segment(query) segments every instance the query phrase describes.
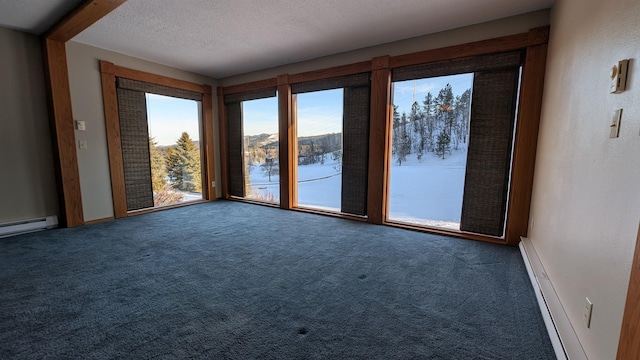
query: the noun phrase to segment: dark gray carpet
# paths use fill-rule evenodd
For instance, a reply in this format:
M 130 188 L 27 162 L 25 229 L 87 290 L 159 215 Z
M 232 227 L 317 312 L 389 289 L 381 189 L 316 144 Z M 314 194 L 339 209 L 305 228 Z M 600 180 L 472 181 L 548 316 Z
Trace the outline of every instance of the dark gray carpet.
M 0 359 L 122 358 L 151 359 L 195 358 L 216 359 L 555 359 L 522 259 L 517 248 L 449 238 L 328 217 L 225 201 L 219 201 L 72 229 L 62 229 L 0 239 Z

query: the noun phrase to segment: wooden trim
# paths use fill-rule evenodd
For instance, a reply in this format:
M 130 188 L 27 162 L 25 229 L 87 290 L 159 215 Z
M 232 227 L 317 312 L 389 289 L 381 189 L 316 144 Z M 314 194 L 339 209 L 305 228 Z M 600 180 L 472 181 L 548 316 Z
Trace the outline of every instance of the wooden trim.
M 245 92 L 249 91 L 258 90 L 276 87 L 278 85 L 276 77 L 267 79 L 251 82 L 235 85 L 233 85 L 222 88 L 224 94 L 232 94 Z
M 211 89 L 204 85 L 182 80 L 172 78 L 142 71 L 118 66 L 111 64 L 113 66 L 112 71 L 115 76 L 164 86 L 205 94 L 207 93 L 207 91 L 211 92 Z M 109 64 L 104 66 L 110 68 Z M 101 72 L 102 70 L 102 63 L 101 65 Z
M 109 160 L 111 184 L 114 212 L 115 218 L 127 217 L 126 193 L 125 191 L 124 170 L 122 155 L 121 139 L 117 98 L 116 92 L 115 75 L 104 72 L 101 75 L 105 123 Z M 101 69 L 105 62 L 100 61 Z
M 113 217 L 105 217 L 107 218 L 103 218 L 87 221 L 86 220 L 85 225 L 89 225 L 101 223 L 115 220 L 115 218 Z
M 235 196 L 231 196 L 227 199 L 229 200 L 247 203 L 258 205 L 261 205 L 276 208 L 280 208 L 280 205 L 276 203 L 271 203 L 269 202 L 256 200 L 248 198 L 244 198 Z
M 210 85 L 206 85 L 205 87 L 208 92 L 203 93 L 202 108 L 202 116 L 205 148 L 204 146 L 205 158 L 203 172 L 205 176 L 203 176 L 205 183 L 202 191 L 206 190 L 205 199 L 211 201 L 217 199 L 216 187 L 212 185 L 216 179 L 215 174 L 214 139 L 213 108 L 212 90 Z
M 388 56 L 381 56 L 373 58 L 371 64 L 371 69 L 372 71 L 376 70 L 387 69 L 390 67 L 390 56 L 386 55 Z
M 520 104 L 516 126 L 512 165 L 511 182 L 509 194 L 505 237 L 509 245 L 517 246 L 521 237 L 527 237 L 530 206 L 532 192 L 538 133 L 542 102 L 547 50 L 547 44 L 533 45 L 527 49 L 526 60 L 523 68 L 520 95 Z
M 636 359 L 640 359 L 640 228 L 639 228 L 636 241 L 635 254 L 633 259 L 627 295 L 617 354 L 617 360 Z
M 391 92 L 391 72 L 389 68 L 381 68 L 373 71 L 371 85 L 370 129 L 368 175 L 367 214 L 369 223 L 382 224 L 387 214 L 388 171 L 390 146 L 389 146 L 393 106 Z M 377 57 L 373 63 L 379 64 Z
M 56 164 L 56 173 L 58 186 L 60 213 L 60 226 L 73 227 L 84 224 L 83 208 L 76 148 L 70 89 L 67 64 L 65 43 L 45 38 L 44 43 L 45 76 L 54 148 L 54 157 Z
M 228 120 L 226 116 L 226 108 L 224 102 L 224 92 L 222 87 L 217 87 L 218 107 L 219 134 L 220 150 L 221 174 L 221 194 L 222 198 L 229 199 L 228 184 L 228 178 L 229 174 L 228 165 L 228 139 L 227 124 Z
M 528 38 L 529 46 L 539 45 L 543 44 L 547 44 L 549 40 L 550 26 L 543 26 L 545 27 L 540 27 L 529 30 L 528 34 Z
M 279 167 L 280 171 L 279 175 L 280 183 L 280 207 L 284 209 L 290 209 L 295 206 L 296 201 L 297 165 L 294 163 L 296 154 L 296 125 L 292 113 L 292 98 L 291 87 L 288 83 L 287 75 L 280 75 L 278 82 L 282 84 L 278 86 L 279 137 Z
M 428 63 L 481 55 L 510 51 L 526 48 L 529 44 L 529 33 L 518 34 L 452 46 L 403 55 L 391 57 L 390 62 L 390 67 L 394 68 L 412 65 L 424 64 Z
M 289 154 L 288 152 L 289 162 L 288 164 L 289 168 L 289 200 L 290 207 L 294 207 L 298 205 L 298 101 L 297 94 L 291 94 L 290 99 L 291 99 L 290 118 L 290 127 L 288 136 L 289 142 Z
M 93 0 L 86 1 L 80 5 L 55 25 L 46 33 L 46 38 L 61 42 L 67 42 L 84 30 L 102 18 L 125 2 L 127 0 Z
M 158 211 L 161 211 L 183 207 L 191 205 L 200 204 L 210 202 L 204 199 L 202 200 L 196 200 L 175 204 L 149 208 L 142 209 L 130 211 L 128 212 L 128 216 L 133 216 L 137 215 L 150 213 Z
M 309 213 L 326 216 L 350 220 L 363 222 L 367 222 L 367 217 L 344 213 L 337 211 L 331 211 L 311 208 L 311 207 L 298 206 L 290 210 L 302 212 Z
M 290 84 L 305 82 L 324 79 L 341 76 L 344 76 L 362 73 L 371 71 L 371 61 L 365 61 L 356 63 L 328 68 L 312 71 L 289 75 L 288 82 Z
M 446 230 L 446 229 L 417 225 L 394 221 L 384 221 L 383 224 L 394 227 L 427 233 L 455 237 L 470 240 L 486 242 L 504 245 L 506 242 L 504 239 L 495 237 L 487 236 L 479 234 L 452 230 Z

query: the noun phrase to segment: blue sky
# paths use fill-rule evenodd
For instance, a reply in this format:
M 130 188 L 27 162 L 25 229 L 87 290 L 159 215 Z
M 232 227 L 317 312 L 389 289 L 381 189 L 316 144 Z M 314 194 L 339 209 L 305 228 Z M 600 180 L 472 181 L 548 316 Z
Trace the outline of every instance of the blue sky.
M 177 139 L 181 136 L 182 132 L 186 131 L 194 141 L 199 140 L 200 136 L 199 131 L 199 103 L 195 101 L 182 99 L 147 93 L 147 111 L 149 131 L 150 136 L 154 137 L 158 145 L 171 145 L 176 143 Z
M 409 114 L 414 100 L 414 85 L 415 87 L 415 99 L 422 107 L 422 102 L 429 91 L 435 98 L 438 94 L 439 90 L 445 87 L 447 83 L 451 84 L 455 96 L 461 95 L 466 90 L 472 87 L 473 73 L 463 74 L 415 80 L 411 80 L 393 83 L 393 87 L 394 104 L 398 105 L 398 111 L 401 115 L 403 111 Z
M 338 133 L 342 131 L 342 119 L 343 89 L 338 89 L 298 94 L 298 135 L 302 137 L 330 133 Z M 263 133 L 273 134 L 278 132 L 278 120 L 277 97 L 247 101 L 243 102 L 244 135 L 255 135 Z
M 187 131 L 193 140 L 199 140 L 199 107 L 196 101 L 173 98 L 154 94 L 147 94 L 147 104 L 150 135 L 154 137 L 159 145 L 170 145 L 175 143 L 183 131 Z M 330 133 L 338 133 L 342 131 L 343 89 L 337 89 L 315 92 L 298 94 L 298 135 L 302 137 Z M 413 102 L 415 88 L 415 98 L 421 105 L 427 92 L 431 91 L 434 96 L 449 82 L 452 86 L 454 95 L 459 95 L 472 86 L 473 74 L 462 74 L 449 76 L 399 82 L 393 84 L 394 103 L 399 106 L 398 111 L 409 113 Z M 243 102 L 244 130 L 245 135 L 255 135 L 263 133 L 274 134 L 278 132 L 278 120 L 277 97 L 268 98 Z

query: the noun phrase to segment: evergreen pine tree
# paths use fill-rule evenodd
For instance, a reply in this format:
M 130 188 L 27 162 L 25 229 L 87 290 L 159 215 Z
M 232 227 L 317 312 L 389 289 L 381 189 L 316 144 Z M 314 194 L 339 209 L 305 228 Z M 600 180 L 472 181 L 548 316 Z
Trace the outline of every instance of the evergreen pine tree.
M 433 139 L 435 128 L 434 107 L 434 101 L 432 93 L 428 92 L 423 103 L 423 114 L 425 125 L 425 150 L 428 152 L 433 151 L 434 144 Z
M 443 160 L 444 158 L 445 160 L 445 153 L 449 152 L 450 154 L 450 138 L 446 130 L 442 130 L 438 135 L 437 138 L 435 151 L 436 155 L 441 156 Z
M 199 149 L 191 139 L 187 132 L 183 132 L 181 136 L 174 147 L 168 149 L 166 155 L 166 164 L 168 173 L 173 187 L 180 190 L 198 192 L 202 192 L 200 156 Z
M 152 188 L 154 193 L 157 193 L 164 189 L 167 182 L 165 178 L 167 175 L 165 162 L 161 150 L 157 147 L 157 143 L 154 138 L 150 136 L 149 139 L 150 161 L 151 172 L 152 178 Z
M 407 155 L 411 154 L 411 141 L 409 131 L 407 128 L 408 121 L 407 120 L 406 113 L 403 113 L 400 119 L 398 146 L 397 149 L 397 161 L 400 166 L 402 165 L 402 162 L 406 161 Z
M 397 110 L 398 106 L 394 105 L 393 115 L 393 119 L 392 142 L 392 155 L 398 155 L 398 150 L 401 145 L 400 137 L 401 127 L 401 120 L 400 115 Z
M 425 126 L 424 121 L 423 114 L 417 101 L 412 104 L 411 113 L 410 111 L 409 120 L 412 125 L 412 134 L 414 149 L 417 158 L 420 160 L 425 151 Z

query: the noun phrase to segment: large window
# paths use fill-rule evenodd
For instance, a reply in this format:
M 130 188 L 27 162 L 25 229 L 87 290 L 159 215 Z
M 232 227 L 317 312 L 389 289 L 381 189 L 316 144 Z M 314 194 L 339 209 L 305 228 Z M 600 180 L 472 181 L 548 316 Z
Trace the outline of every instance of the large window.
M 468 150 L 470 110 L 471 106 L 473 73 L 395 82 L 393 86 L 393 96 L 394 106 L 392 136 L 392 158 L 389 170 L 390 177 L 388 201 L 388 220 L 459 230 L 462 211 L 464 184 Z
M 297 108 L 298 154 L 297 159 L 298 173 L 298 206 L 308 207 L 340 212 L 341 206 L 342 182 L 342 162 L 343 96 L 344 90 L 336 89 L 303 93 L 297 95 Z
M 125 78 L 117 78 L 116 92 L 120 134 L 126 208 L 127 212 L 203 199 L 203 181 L 201 141 L 201 107 L 203 94 Z M 123 210 L 118 208 L 118 215 Z
M 262 99 L 243 101 L 242 106 L 243 135 L 245 198 L 264 202 L 279 203 L 279 146 L 277 97 L 271 97 Z
M 202 200 L 202 171 L 201 156 L 200 115 L 199 102 L 185 99 L 147 93 L 146 96 L 150 153 L 151 182 L 153 191 L 153 200 L 154 206 L 161 206 L 197 200 Z
M 232 88 L 224 97 L 229 145 L 227 162 L 228 196 L 238 198 L 277 199 L 276 190 L 287 191 L 281 207 L 314 209 L 364 217 L 370 222 L 441 229 L 497 238 L 505 236 L 506 222 L 509 202 L 511 178 L 524 177 L 517 169 L 512 173 L 513 152 L 523 51 L 513 51 L 401 66 L 416 59 L 400 58 L 395 63 L 382 58 L 375 62 L 373 73 L 363 72 L 324 78 L 320 72 L 274 78 L 281 93 L 277 128 L 288 133 L 278 135 L 276 131 L 276 103 L 272 103 L 273 130 L 253 131 L 249 115 L 249 102 L 274 96 L 276 87 L 261 88 L 262 83 Z M 348 73 L 354 69 L 344 67 L 328 73 Z M 366 64 L 358 63 L 352 67 L 363 68 Z M 525 190 L 515 188 L 518 197 Z M 393 66 L 389 72 L 384 65 Z M 278 149 L 287 150 L 278 155 Z

